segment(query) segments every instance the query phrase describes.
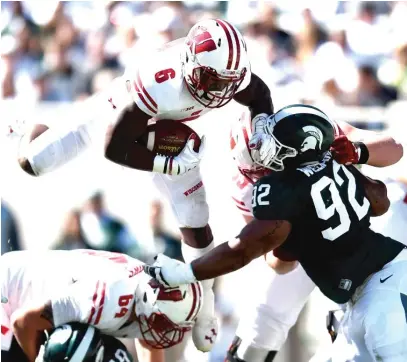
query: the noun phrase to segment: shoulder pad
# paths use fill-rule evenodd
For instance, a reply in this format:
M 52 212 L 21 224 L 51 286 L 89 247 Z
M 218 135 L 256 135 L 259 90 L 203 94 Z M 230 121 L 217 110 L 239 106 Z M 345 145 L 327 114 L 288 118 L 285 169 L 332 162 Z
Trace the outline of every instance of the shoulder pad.
M 132 96 L 133 100 L 142 111 L 153 117 L 158 114 L 158 105 L 157 101 L 153 70 L 148 66 L 142 63 L 137 66 L 128 67 L 124 73 L 123 78 L 126 83 L 127 90 Z
M 151 52 L 143 56 L 143 59 L 135 66 L 131 66 L 127 68 L 124 74 L 125 79 L 128 89 L 132 96 L 133 100 L 141 110 L 153 117 L 159 116 L 161 114 L 176 108 L 180 98 L 180 93 L 184 92 L 183 81 L 179 51 L 175 49 Z
M 254 185 L 252 199 L 253 214 L 257 219 L 270 220 L 287 220 L 289 221 L 297 215 L 301 208 L 302 194 L 307 192 L 300 193 L 304 188 L 303 182 L 290 177 L 282 177 L 277 173 L 273 173 L 268 176 L 262 178 Z

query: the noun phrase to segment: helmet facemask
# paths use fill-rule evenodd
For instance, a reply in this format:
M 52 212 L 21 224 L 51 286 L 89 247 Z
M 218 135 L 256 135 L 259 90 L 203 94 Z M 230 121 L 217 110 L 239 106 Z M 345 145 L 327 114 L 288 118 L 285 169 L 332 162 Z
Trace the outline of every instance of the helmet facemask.
M 186 332 L 192 329 L 192 326 L 184 327 L 177 325 L 170 320 L 165 314 L 153 312 L 148 317 L 144 314 L 139 316 L 139 323 L 141 332 L 144 340 L 147 344 L 156 349 L 164 349 L 169 348 L 181 342 Z
M 186 77 L 188 88 L 192 96 L 201 104 L 208 108 L 219 108 L 225 105 L 231 101 L 239 88 L 244 79 L 246 72 L 245 68 L 238 76 L 232 76 L 220 75 L 213 69 L 209 67 L 200 66 L 194 68 L 191 73 L 193 74 Z

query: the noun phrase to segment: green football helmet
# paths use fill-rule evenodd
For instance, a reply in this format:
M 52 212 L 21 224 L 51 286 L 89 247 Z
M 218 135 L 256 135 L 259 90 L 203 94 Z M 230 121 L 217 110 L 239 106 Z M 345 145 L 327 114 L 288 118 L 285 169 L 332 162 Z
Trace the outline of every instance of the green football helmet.
M 334 140 L 338 127 L 335 122 L 330 120 L 324 112 L 317 108 L 309 105 L 299 104 L 292 104 L 281 109 L 267 119 L 266 131 L 274 138 L 275 146 L 272 150 L 272 154 L 268 158 L 267 163 L 261 165 L 267 168 L 277 171 L 281 171 L 287 168 L 292 168 L 320 162 Z
M 56 329 L 52 331 L 44 345 L 43 362 L 103 362 L 104 356 L 104 346 L 102 341 L 100 332 L 95 328 L 89 325 L 74 322 L 57 327 Z

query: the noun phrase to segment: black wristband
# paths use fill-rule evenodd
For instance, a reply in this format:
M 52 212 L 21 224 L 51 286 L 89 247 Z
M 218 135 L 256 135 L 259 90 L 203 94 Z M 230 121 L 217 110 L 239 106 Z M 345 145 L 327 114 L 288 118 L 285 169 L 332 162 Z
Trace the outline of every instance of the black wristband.
M 359 159 L 357 163 L 358 164 L 365 164 L 368 162 L 369 158 L 369 151 L 366 145 L 362 142 L 354 142 L 354 145 L 358 148 L 360 152 L 359 155 Z

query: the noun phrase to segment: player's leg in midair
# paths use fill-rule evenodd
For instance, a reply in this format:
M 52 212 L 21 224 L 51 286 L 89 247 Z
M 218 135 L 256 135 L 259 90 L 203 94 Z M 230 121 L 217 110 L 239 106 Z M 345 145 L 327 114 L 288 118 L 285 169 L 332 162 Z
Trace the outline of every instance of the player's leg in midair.
M 209 209 L 206 200 L 206 194 L 199 167 L 183 175 L 177 176 L 164 175 L 156 173 L 152 174 L 153 181 L 160 192 L 166 196 L 170 202 L 175 216 L 178 222 L 183 239 L 182 252 L 185 262 L 188 263 L 204 255 L 214 247 L 212 232 L 208 224 L 209 216 Z M 215 342 L 218 331 L 217 321 L 214 315 L 214 294 L 212 288 L 214 279 L 202 281 L 204 289 L 204 300 L 202 308 L 192 332 L 192 337 L 197 348 L 202 351 L 209 351 Z

